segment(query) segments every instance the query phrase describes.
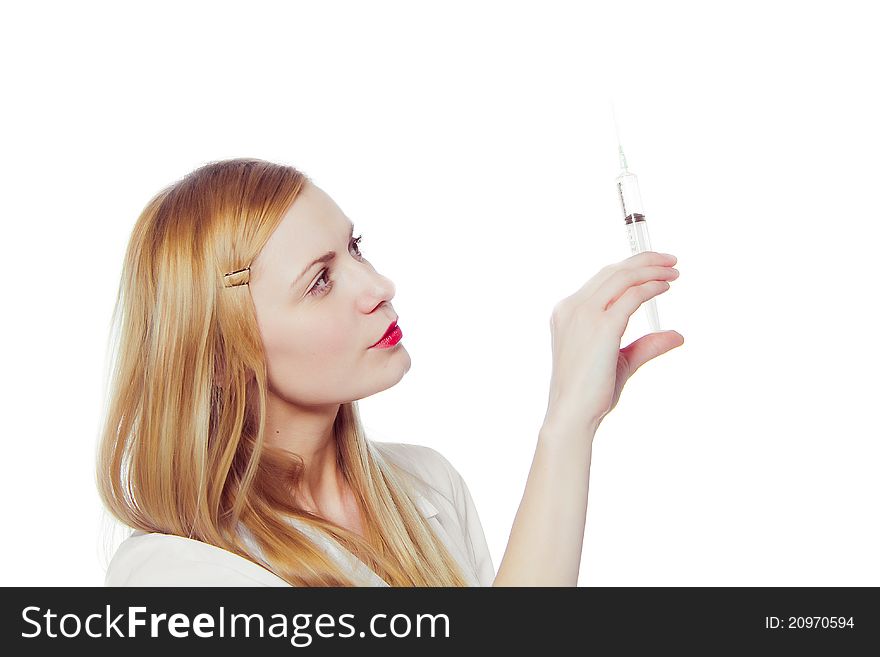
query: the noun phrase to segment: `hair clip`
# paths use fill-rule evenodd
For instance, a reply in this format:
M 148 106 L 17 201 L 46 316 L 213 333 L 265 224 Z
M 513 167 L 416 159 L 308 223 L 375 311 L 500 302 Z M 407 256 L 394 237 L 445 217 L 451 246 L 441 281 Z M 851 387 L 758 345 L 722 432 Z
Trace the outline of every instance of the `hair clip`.
M 249 283 L 250 266 L 233 272 L 224 274 L 224 287 L 231 287 L 235 286 L 246 285 Z

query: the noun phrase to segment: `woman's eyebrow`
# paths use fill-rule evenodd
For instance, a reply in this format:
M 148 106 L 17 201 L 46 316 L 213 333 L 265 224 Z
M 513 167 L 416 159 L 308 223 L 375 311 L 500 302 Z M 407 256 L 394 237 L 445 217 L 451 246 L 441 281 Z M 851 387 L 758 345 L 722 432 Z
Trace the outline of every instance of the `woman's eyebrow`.
M 330 262 L 335 258 L 336 252 L 332 250 L 310 262 L 295 279 L 291 285 L 291 289 L 295 288 L 298 286 L 300 279 L 308 273 L 316 264 Z M 352 238 L 354 230 L 354 224 L 350 221 L 350 227 L 349 240 Z

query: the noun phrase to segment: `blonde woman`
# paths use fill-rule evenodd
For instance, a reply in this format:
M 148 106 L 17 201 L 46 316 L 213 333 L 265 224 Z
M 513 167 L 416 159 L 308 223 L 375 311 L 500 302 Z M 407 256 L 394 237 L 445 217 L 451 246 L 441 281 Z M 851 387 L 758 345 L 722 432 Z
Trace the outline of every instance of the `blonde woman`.
M 159 192 L 141 213 L 128 244 L 114 317 L 116 337 L 105 423 L 98 452 L 97 483 L 103 503 L 116 520 L 135 530 L 113 554 L 104 583 L 109 586 L 432 586 L 576 585 L 584 527 L 592 440 L 601 419 L 615 406 L 625 380 L 643 363 L 683 343 L 674 330 L 647 335 L 621 351 L 619 344 L 628 319 L 642 302 L 666 290 L 675 258 L 650 251 L 604 269 L 578 292 L 558 304 L 551 319 L 553 370 L 548 407 L 526 488 L 497 576 L 474 502 L 462 477 L 438 451 L 421 445 L 372 441 L 364 432 L 355 402 L 398 383 L 411 366 L 391 303 L 395 288 L 361 253 L 350 221 L 325 192 L 295 168 L 253 158 L 210 162 Z

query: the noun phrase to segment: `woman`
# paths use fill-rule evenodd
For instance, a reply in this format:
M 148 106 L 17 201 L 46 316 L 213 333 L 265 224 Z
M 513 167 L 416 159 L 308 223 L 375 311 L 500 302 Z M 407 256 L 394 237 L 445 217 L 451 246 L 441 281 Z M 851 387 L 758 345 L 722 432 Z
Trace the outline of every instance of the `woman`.
M 106 585 L 217 586 L 417 586 L 576 585 L 585 518 L 591 441 L 600 421 L 615 405 L 625 380 L 643 363 L 684 342 L 675 331 L 647 335 L 621 351 L 618 345 L 629 318 L 642 302 L 662 292 L 676 275 L 673 257 L 649 252 L 604 269 L 578 292 L 558 304 L 551 319 L 553 366 L 549 403 L 528 482 L 505 555 L 496 576 L 477 511 L 465 482 L 443 455 L 428 447 L 368 440 L 359 418 L 355 401 L 395 385 L 411 367 L 410 357 L 395 331 L 394 286 L 361 255 L 350 221 L 329 197 L 298 170 L 253 158 L 211 162 L 157 193 L 139 217 L 128 246 L 114 319 L 120 326 L 108 410 L 98 457 L 98 486 L 103 503 L 116 518 L 136 531 L 117 550 L 107 571 Z

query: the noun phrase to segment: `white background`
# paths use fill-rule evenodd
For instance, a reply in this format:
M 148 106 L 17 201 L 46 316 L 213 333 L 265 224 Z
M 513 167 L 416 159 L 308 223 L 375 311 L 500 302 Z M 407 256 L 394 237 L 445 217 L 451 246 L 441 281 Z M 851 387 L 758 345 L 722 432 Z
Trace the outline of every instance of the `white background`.
M 613 180 L 617 173 L 612 98 L 631 170 L 639 175 L 654 249 L 678 255 L 681 278 L 657 301 L 662 325 L 684 334 L 686 344 L 640 368 L 595 437 L 580 585 L 880 585 L 878 510 L 877 323 L 878 38 L 869 2 L 648 3 L 520 2 L 42 2 L 5 4 L 0 17 L 4 300 L 2 331 L 2 585 L 102 585 L 107 556 L 101 537 L 106 525 L 94 487 L 93 466 L 103 400 L 108 329 L 125 247 L 139 211 L 160 188 L 210 160 L 247 155 L 298 166 L 335 199 L 363 235 L 362 251 L 398 288 L 393 302 L 414 365 L 398 386 L 359 402 L 367 428 L 375 439 L 430 445 L 445 455 L 465 478 L 477 504 L 497 570 L 521 498 L 547 401 L 550 370 L 549 318 L 553 307 L 606 265 L 630 256 Z M 642 309 L 630 320 L 623 346 L 650 331 Z

